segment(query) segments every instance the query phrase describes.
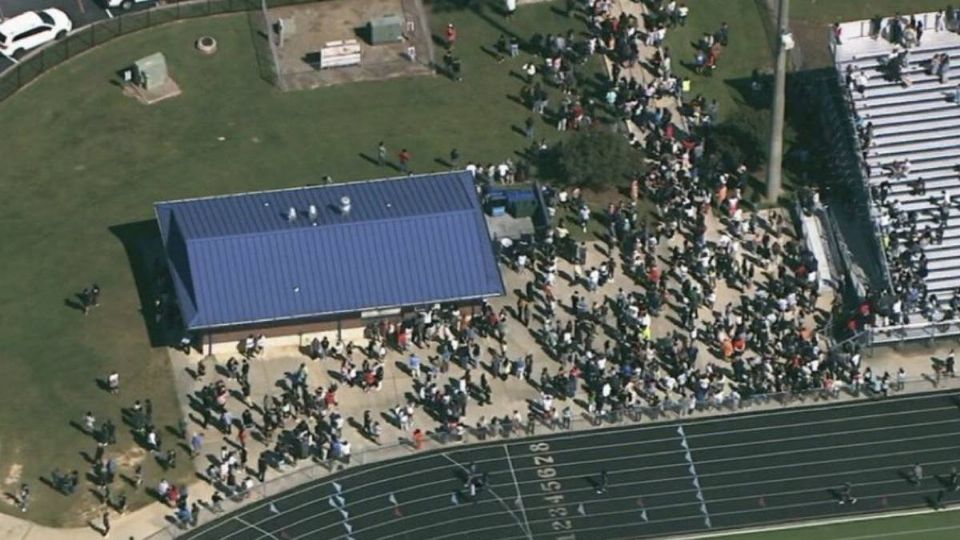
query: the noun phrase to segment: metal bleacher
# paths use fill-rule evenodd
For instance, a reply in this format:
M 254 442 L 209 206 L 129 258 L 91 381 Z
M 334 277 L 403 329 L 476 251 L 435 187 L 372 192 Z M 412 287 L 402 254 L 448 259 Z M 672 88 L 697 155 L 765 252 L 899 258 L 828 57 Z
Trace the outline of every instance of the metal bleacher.
M 844 24 L 844 43 L 834 49 L 836 67 L 842 86 L 848 66 L 853 66 L 867 76 L 868 82 L 864 94 L 843 88 L 847 105 L 865 123 L 873 124 L 873 143 L 863 156 L 858 156 L 868 191 L 888 181 L 890 187 L 887 201 L 897 200 L 904 211 L 917 212 L 919 229 L 931 223 L 938 208 L 936 201 L 948 193 L 953 200 L 942 243 L 926 245 L 923 249 L 928 261 L 927 289 L 942 301 L 948 301 L 960 285 L 960 210 L 955 203 L 960 203 L 960 104 L 953 102 L 953 92 L 960 82 L 960 36 L 952 31 L 934 32 L 934 14 L 920 14 L 917 18 L 926 21 L 922 44 L 910 49 L 909 63 L 903 70 L 904 84 L 886 79 L 881 63 L 894 46 L 882 38 L 876 40 L 868 37 L 868 20 Z M 931 321 L 912 315 L 912 324 L 877 330 L 873 342 L 878 343 L 960 334 L 960 321 Z M 935 54 L 948 54 L 952 68 L 943 84 L 928 69 L 929 63 Z M 905 178 L 893 178 L 883 167 L 895 161 L 909 159 L 911 167 Z M 914 195 L 910 185 L 921 177 L 925 181 L 926 195 Z M 880 209 L 874 205 L 871 212 L 876 220 Z

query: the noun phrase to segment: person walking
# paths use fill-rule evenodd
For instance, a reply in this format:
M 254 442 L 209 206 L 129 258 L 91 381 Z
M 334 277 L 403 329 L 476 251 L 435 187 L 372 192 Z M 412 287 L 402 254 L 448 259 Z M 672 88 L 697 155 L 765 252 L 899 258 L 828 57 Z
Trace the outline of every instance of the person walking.
M 199 432 L 195 432 L 192 436 L 190 442 L 191 458 L 196 458 L 199 454 L 202 449 L 203 444 L 204 440 L 203 434 Z
M 602 469 L 600 473 L 600 478 L 596 488 L 596 494 L 606 494 L 608 487 L 608 474 L 606 470 Z
M 385 166 L 386 162 L 387 154 L 387 149 L 383 141 L 379 141 L 377 151 L 378 161 L 378 165 L 381 167 Z
M 109 511 L 105 511 L 102 515 L 101 522 L 101 536 L 105 538 L 108 537 L 111 529 L 111 527 L 109 515 Z
M 197 526 L 199 522 L 200 506 L 195 502 L 191 504 L 191 526 Z
M 857 500 L 859 500 L 852 495 L 852 484 L 848 482 L 843 484 L 843 485 L 839 491 L 839 497 L 838 504 L 856 504 Z
M 920 463 L 915 463 L 912 468 L 911 475 L 911 483 L 916 486 L 920 485 L 923 479 L 923 469 Z
M 398 158 L 401 171 L 406 174 L 410 174 L 409 165 L 411 158 L 411 154 L 407 149 L 403 148 L 398 154 Z

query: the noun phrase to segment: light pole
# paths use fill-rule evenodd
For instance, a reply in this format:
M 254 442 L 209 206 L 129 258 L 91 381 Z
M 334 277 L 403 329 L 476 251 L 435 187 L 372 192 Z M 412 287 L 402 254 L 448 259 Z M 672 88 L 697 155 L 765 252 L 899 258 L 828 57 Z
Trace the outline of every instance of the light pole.
M 775 72 L 774 91 L 772 105 L 771 123 L 766 188 L 768 201 L 776 202 L 782 191 L 782 171 L 783 137 L 785 102 L 785 86 L 787 53 L 793 46 L 794 42 L 788 29 L 789 17 L 789 0 L 779 0 L 778 33 Z

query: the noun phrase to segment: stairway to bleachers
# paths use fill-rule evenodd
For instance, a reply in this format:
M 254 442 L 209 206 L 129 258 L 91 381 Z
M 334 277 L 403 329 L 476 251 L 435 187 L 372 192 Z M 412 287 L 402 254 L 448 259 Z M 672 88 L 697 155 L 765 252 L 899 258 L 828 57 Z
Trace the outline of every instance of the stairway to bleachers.
M 864 43 L 854 45 L 836 56 L 836 66 L 842 85 L 849 65 L 860 70 L 868 79 L 864 94 L 844 88 L 847 104 L 863 124 L 873 123 L 873 140 L 862 160 L 865 180 L 874 191 L 886 182 L 890 186 L 886 202 L 898 201 L 903 212 L 917 212 L 917 228 L 934 227 L 939 208 L 937 203 L 946 192 L 953 200 L 941 243 L 931 243 L 923 248 L 928 264 L 928 274 L 924 280 L 929 294 L 935 294 L 942 302 L 949 301 L 960 286 L 960 154 L 960 105 L 953 101 L 954 91 L 960 83 L 960 36 L 950 32 L 926 32 L 922 45 L 909 49 L 909 64 L 902 70 L 908 85 L 886 79 L 882 63 L 894 46 L 881 40 L 860 38 Z M 937 54 L 948 54 L 952 67 L 944 84 L 928 70 L 929 62 Z M 910 160 L 909 174 L 902 178 L 894 178 L 885 167 L 896 161 Z M 912 183 L 923 178 L 926 195 L 913 195 Z M 876 200 L 875 219 L 884 214 Z M 920 319 L 910 316 L 914 323 Z

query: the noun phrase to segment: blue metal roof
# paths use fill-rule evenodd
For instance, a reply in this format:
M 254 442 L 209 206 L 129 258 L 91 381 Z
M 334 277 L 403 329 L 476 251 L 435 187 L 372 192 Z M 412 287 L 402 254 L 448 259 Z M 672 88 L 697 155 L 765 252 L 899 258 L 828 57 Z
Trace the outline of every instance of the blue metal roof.
M 471 175 L 465 171 L 156 203 L 155 207 L 178 300 L 187 329 L 194 330 L 298 319 L 384 308 L 428 304 L 501 295 L 505 291 Z M 340 211 L 340 199 L 346 195 L 351 199 L 351 210 L 345 214 Z M 307 216 L 310 204 L 318 209 L 315 220 Z M 298 218 L 288 219 L 289 208 L 295 208 Z

